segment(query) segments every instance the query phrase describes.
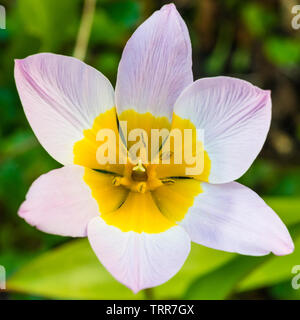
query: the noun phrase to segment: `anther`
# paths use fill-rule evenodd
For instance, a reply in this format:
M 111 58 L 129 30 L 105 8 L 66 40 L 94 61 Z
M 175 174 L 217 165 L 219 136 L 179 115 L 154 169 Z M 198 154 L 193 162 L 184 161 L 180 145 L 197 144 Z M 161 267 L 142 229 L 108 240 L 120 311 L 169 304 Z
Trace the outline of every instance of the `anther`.
M 112 181 L 112 185 L 115 186 L 120 186 L 121 184 L 121 177 L 114 177 Z
M 137 187 L 137 191 L 141 193 L 145 193 L 146 189 L 146 183 L 144 182 L 142 182 L 138 184 Z

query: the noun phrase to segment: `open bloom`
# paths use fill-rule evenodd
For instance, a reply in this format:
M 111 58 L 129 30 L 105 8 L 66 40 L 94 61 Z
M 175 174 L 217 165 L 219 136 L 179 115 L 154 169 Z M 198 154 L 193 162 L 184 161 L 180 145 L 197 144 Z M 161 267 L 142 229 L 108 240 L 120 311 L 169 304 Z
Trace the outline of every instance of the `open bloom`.
M 44 53 L 31 56 L 23 60 L 16 60 L 15 77 L 18 90 L 28 121 L 41 144 L 63 167 L 43 175 L 33 183 L 18 214 L 32 225 L 45 232 L 74 237 L 88 237 L 92 247 L 101 262 L 115 278 L 136 292 L 142 289 L 162 284 L 178 272 L 189 254 L 191 241 L 213 248 L 248 255 L 264 255 L 272 252 L 277 255 L 284 255 L 293 252 L 293 243 L 285 226 L 271 208 L 253 191 L 233 181 L 243 175 L 255 159 L 262 147 L 269 129 L 271 114 L 270 92 L 260 89 L 243 80 L 226 77 L 207 78 L 193 82 L 190 38 L 186 26 L 173 4 L 169 4 L 157 11 L 137 29 L 126 45 L 119 66 L 115 93 L 107 78 L 93 68 L 74 58 Z M 149 133 L 151 129 L 191 129 L 194 134 L 197 129 L 204 129 L 203 169 L 198 174 L 186 175 L 187 163 L 178 164 L 171 160 L 175 151 L 174 144 L 169 154 L 170 164 L 157 163 L 152 165 L 138 158 L 138 163 L 106 163 L 97 159 L 97 152 L 106 142 L 98 136 L 99 130 L 109 128 L 117 134 L 117 144 L 121 146 L 124 133 L 119 133 L 119 121 L 127 121 L 128 129 L 142 128 Z

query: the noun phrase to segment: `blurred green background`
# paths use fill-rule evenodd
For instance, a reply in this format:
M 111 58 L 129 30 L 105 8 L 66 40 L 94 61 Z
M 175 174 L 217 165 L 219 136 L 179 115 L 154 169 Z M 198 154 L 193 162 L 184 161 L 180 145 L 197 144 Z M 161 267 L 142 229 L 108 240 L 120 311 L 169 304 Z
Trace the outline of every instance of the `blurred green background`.
M 174 1 L 188 26 L 193 46 L 193 62 L 194 78 L 221 75 L 228 75 L 245 79 L 263 88 L 272 90 L 273 110 L 272 126 L 263 150 L 253 165 L 240 181 L 260 194 L 273 207 L 288 226 L 296 245 L 296 250 L 292 255 L 284 257 L 269 256 L 257 258 L 221 252 L 194 245 L 191 254 L 181 271 L 167 283 L 151 290 L 134 295 L 126 288 L 113 279 L 96 258 L 85 239 L 76 240 L 45 234 L 28 225 L 17 216 L 17 211 L 31 183 L 43 173 L 60 166 L 41 147 L 34 136 L 24 115 L 15 86 L 13 74 L 14 59 L 45 51 L 73 56 L 76 45 L 79 51 L 82 43 L 78 36 L 85 1 L 77 0 L 0 0 L 7 12 L 6 29 L 0 32 L 0 264 L 7 268 L 7 290 L 0 293 L 0 299 L 39 299 L 43 298 L 76 299 L 142 299 L 146 298 L 239 299 L 300 299 L 300 289 L 294 290 L 291 285 L 293 265 L 300 265 L 300 123 L 300 30 L 293 30 L 291 26 L 291 9 L 298 1 L 272 0 L 257 1 L 241 0 L 223 0 Z M 97 68 L 115 84 L 118 64 L 124 45 L 136 27 L 166 1 L 97 0 L 94 14 L 92 6 L 87 6 L 86 19 L 93 18 L 90 35 L 87 26 L 83 27 L 83 39 L 90 37 L 86 54 L 81 51 L 87 63 Z

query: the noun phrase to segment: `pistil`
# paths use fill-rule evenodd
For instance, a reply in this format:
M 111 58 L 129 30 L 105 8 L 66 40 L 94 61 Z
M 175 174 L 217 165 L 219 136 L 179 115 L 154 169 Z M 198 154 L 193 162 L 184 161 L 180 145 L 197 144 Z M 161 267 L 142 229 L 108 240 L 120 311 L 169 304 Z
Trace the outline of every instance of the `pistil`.
M 143 164 L 141 158 L 140 160 L 139 158 L 138 163 L 134 168 L 133 166 L 131 177 L 134 181 L 147 181 L 148 179 L 147 171 Z

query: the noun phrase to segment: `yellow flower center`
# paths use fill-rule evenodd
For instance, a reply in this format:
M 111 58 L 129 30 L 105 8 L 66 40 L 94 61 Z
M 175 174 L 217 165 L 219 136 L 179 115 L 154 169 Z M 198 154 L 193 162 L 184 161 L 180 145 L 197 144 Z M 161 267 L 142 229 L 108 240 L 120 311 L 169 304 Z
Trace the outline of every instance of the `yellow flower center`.
M 129 155 L 126 163 L 118 161 L 118 157 L 124 147 L 117 123 L 116 110 L 114 108 L 97 117 L 92 128 L 84 131 L 84 137 L 74 145 L 74 163 L 85 167 L 84 180 L 91 190 L 92 195 L 98 203 L 100 214 L 107 224 L 114 226 L 125 232 L 130 231 L 152 233 L 160 233 L 174 226 L 184 218 L 189 209 L 193 204 L 195 197 L 202 192 L 201 181 L 208 181 L 210 169 L 210 161 L 206 152 L 204 151 L 203 161 L 204 163 L 202 172 L 196 175 L 186 175 L 186 168 L 191 166 L 184 161 L 180 164 L 175 163 L 174 158 L 176 142 L 171 143 L 171 148 L 167 156 L 171 159 L 169 164 L 145 162 L 141 156 L 137 161 L 131 161 Z M 127 121 L 127 131 L 137 128 L 141 125 L 150 138 L 150 129 L 175 128 L 180 130 L 191 129 L 195 138 L 195 128 L 191 122 L 174 115 L 172 125 L 165 117 L 155 117 L 149 113 L 141 114 L 129 109 L 119 116 L 119 121 Z M 101 164 L 97 158 L 97 149 L 109 142 L 105 140 L 99 140 L 97 135 L 100 130 L 106 128 L 113 130 L 116 135 L 116 154 L 112 155 L 117 159 L 117 163 L 107 163 Z M 126 151 L 134 144 L 131 140 L 127 146 Z M 196 143 L 202 143 L 195 140 L 191 146 L 193 150 Z M 150 154 L 151 137 L 148 148 Z M 166 157 L 161 153 L 160 158 Z

